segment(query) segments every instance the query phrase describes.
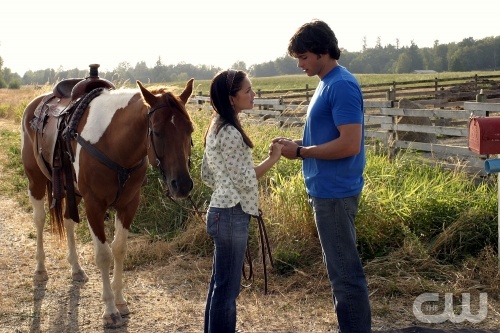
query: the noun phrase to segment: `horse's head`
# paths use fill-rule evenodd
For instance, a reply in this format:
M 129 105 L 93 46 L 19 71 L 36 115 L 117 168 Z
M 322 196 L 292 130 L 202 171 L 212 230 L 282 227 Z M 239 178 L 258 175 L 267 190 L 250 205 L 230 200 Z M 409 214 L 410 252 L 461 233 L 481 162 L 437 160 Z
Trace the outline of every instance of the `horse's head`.
M 161 89 L 153 91 L 147 90 L 138 80 L 137 82 L 144 100 L 149 106 L 148 117 L 148 121 L 150 141 L 150 147 L 148 150 L 148 157 L 150 162 L 154 167 L 158 168 L 168 189 L 169 194 L 175 198 L 182 198 L 188 196 L 193 187 L 193 182 L 190 176 L 189 170 L 192 140 L 191 136 L 194 130 L 193 124 L 189 115 L 186 110 L 185 106 L 193 90 L 193 79 L 189 79 L 183 92 L 178 97 L 165 89 Z

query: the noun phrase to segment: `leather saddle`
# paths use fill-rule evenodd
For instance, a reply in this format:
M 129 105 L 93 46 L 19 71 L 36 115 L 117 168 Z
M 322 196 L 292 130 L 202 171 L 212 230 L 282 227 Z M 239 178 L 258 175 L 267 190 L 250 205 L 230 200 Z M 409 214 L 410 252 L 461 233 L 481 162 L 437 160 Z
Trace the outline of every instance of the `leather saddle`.
M 56 150 L 57 143 L 64 128 L 63 126 L 68 123 L 73 113 L 77 106 L 86 95 L 96 88 L 115 89 L 114 85 L 109 81 L 98 77 L 91 64 L 91 75 L 85 79 L 77 79 L 73 78 L 63 80 L 54 86 L 53 91 L 44 97 L 36 109 L 31 124 L 36 133 L 35 155 L 46 177 L 51 179 L 53 167 L 58 165 Z
M 84 79 L 73 78 L 63 80 L 55 85 L 52 92 L 44 96 L 34 112 L 34 118 L 29 122 L 35 133 L 34 155 L 41 170 L 47 178 L 51 180 L 53 185 L 53 200 L 60 200 L 64 195 L 64 184 L 73 188 L 73 175 L 72 166 L 73 154 L 70 138 L 63 138 L 63 133 L 71 123 L 74 131 L 82 114 L 80 113 L 74 120 L 75 110 L 80 109 L 82 113 L 92 98 L 96 97 L 103 89 L 115 89 L 114 85 L 109 81 L 98 77 L 97 72 L 98 65 L 90 65 L 90 76 Z

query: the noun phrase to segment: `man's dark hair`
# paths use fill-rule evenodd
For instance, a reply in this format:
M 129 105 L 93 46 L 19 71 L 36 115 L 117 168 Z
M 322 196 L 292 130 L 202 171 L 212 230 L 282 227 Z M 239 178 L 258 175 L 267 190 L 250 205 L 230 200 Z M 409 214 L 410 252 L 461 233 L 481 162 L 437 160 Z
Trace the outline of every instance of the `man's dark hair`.
M 339 60 L 341 52 L 339 48 L 337 39 L 333 31 L 325 22 L 318 20 L 314 20 L 301 26 L 290 39 L 288 47 L 288 54 L 292 57 L 296 58 L 301 54 L 309 52 L 319 55 L 320 54 L 329 54 L 333 59 Z

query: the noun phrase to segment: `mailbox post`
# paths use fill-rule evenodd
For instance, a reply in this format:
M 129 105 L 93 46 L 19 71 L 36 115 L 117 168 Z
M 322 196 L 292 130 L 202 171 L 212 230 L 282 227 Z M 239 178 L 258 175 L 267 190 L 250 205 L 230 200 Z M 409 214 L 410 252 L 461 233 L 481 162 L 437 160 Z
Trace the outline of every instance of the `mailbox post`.
M 469 150 L 481 155 L 497 155 L 497 158 L 485 159 L 485 170 L 488 174 L 497 173 L 498 192 L 497 197 L 499 210 L 497 219 L 498 223 L 498 264 L 500 269 L 500 117 L 471 117 L 469 121 L 469 133 L 468 144 Z

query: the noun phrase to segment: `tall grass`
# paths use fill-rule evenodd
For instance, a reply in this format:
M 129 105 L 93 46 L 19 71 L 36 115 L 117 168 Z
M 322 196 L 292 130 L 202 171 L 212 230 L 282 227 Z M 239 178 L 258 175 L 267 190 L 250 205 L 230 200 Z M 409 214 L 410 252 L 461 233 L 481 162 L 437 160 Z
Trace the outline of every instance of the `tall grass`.
M 383 152 L 368 149 L 367 154 L 367 165 L 365 171 L 365 185 L 361 199 L 356 224 L 360 252 L 364 260 L 368 261 L 388 255 L 405 247 L 411 247 L 423 255 L 431 256 L 448 263 L 456 263 L 478 255 L 485 249 L 497 249 L 497 196 L 496 177 L 480 179 L 461 170 L 446 170 L 435 164 L 423 162 L 415 152 L 401 153 L 392 158 Z M 210 200 L 211 190 L 200 181 L 200 169 L 203 152 L 203 137 L 211 115 L 210 111 L 197 109 L 190 105 L 189 110 L 195 125 L 191 172 L 194 180 L 194 190 L 191 197 L 195 207 L 187 200 L 181 200 L 175 203 L 166 198 L 156 170 L 150 169 L 147 175 L 147 185 L 143 188 L 141 205 L 136 215 L 131 231 L 151 239 L 170 243 L 176 250 L 189 251 L 203 255 L 209 254 L 213 245 L 204 231 L 203 214 Z M 311 258 L 319 258 L 321 252 L 311 209 L 308 204 L 299 161 L 292 161 L 282 158 L 260 181 L 260 203 L 279 272 L 287 273 L 290 268 L 312 264 Z M 19 131 L 1 131 L 1 148 L 8 156 L 1 161 L 3 168 L 0 187 L 2 191 L 18 198 L 26 204 L 26 183 L 20 160 Z M 270 123 L 256 122 L 250 116 L 243 120 L 245 129 L 254 142 L 253 156 L 256 164 L 265 158 L 270 141 L 276 137 L 287 137 L 296 138 L 301 136 L 301 128 L 279 128 Z M 254 249 L 258 247 L 256 223 L 252 223 L 250 247 Z M 27 102 L 23 100 L 17 106 L 14 118 L 19 119 Z M 200 214 L 194 214 L 193 209 L 199 210 Z
M 496 243 L 496 219 L 497 213 L 496 186 L 494 180 L 482 180 L 477 185 L 474 177 L 461 170 L 447 170 L 434 163 L 426 163 L 410 152 L 401 153 L 391 160 L 387 155 L 368 150 L 365 182 L 358 220 L 359 240 L 362 254 L 366 259 L 386 254 L 402 246 L 407 242 L 411 242 L 422 250 L 450 262 L 477 254 L 485 247 Z
M 360 253 L 365 261 L 387 255 L 407 245 L 419 251 L 450 263 L 454 263 L 471 256 L 477 255 L 485 248 L 496 244 L 496 221 L 497 211 L 495 178 L 480 180 L 459 169 L 448 170 L 430 162 L 425 162 L 414 152 L 401 153 L 394 157 L 369 149 L 367 153 L 367 164 L 365 172 L 365 185 L 360 203 L 357 226 Z M 299 161 L 291 161 L 283 158 L 260 180 L 260 204 L 277 261 L 284 264 L 283 271 L 287 265 L 298 266 L 306 265 L 321 252 L 311 209 L 308 203 Z M 268 146 L 272 139 L 279 136 L 295 138 L 300 137 L 302 131 L 297 128 L 278 128 L 271 124 L 243 121 L 245 128 L 254 143 L 253 156 L 256 164 L 266 156 Z M 197 205 L 205 210 L 212 191 L 201 183 L 199 169 L 203 152 L 202 137 L 208 123 L 209 111 L 192 110 L 191 114 L 196 125 L 192 175 L 194 179 Z M 184 249 L 207 249 L 211 242 L 205 237 L 198 237 L 199 243 L 192 243 Z M 183 225 L 180 237 L 184 237 L 190 223 L 196 223 L 194 229 L 199 234 L 203 227 L 198 220 L 192 218 Z M 163 211 L 166 216 L 172 208 L 154 203 L 150 206 Z M 147 211 L 142 210 L 136 221 L 155 220 L 148 217 L 139 217 Z M 256 223 L 251 234 L 256 238 Z

